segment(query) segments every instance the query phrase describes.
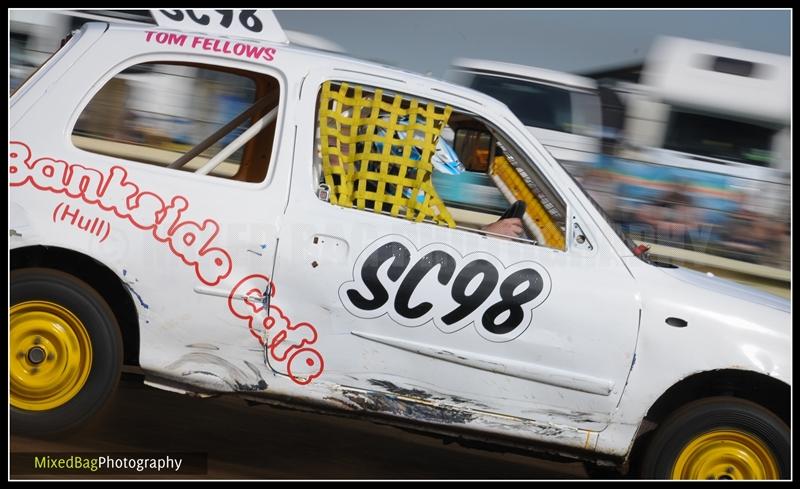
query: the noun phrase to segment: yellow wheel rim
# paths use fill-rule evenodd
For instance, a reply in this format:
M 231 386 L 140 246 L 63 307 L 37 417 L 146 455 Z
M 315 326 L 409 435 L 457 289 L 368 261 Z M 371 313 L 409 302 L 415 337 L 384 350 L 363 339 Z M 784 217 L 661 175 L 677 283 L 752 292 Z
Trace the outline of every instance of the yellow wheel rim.
M 673 468 L 671 479 L 758 480 L 779 478 L 779 468 L 774 454 L 759 437 L 735 430 L 718 430 L 699 435 L 688 443 L 681 451 Z
M 28 301 L 12 306 L 10 312 L 10 403 L 16 408 L 33 411 L 43 411 L 56 408 L 70 401 L 83 387 L 90 373 L 92 360 L 91 342 L 87 330 L 81 321 L 66 308 L 46 301 Z

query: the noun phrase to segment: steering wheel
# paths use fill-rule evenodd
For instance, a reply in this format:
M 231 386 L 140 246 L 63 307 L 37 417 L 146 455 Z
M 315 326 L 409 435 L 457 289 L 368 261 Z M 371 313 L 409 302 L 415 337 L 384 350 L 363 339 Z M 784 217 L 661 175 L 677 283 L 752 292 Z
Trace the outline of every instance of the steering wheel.
M 523 200 L 518 200 L 510 205 L 503 214 L 498 220 L 513 218 L 517 218 L 521 219 L 525 214 L 526 208 L 526 204 Z

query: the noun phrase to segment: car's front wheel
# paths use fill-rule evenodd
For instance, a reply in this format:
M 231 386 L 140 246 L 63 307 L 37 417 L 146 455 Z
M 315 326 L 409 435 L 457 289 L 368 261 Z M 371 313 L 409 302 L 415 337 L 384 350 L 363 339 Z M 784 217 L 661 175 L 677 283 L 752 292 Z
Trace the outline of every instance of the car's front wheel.
M 50 269 L 31 268 L 12 271 L 11 275 L 9 323 L 10 403 L 11 416 L 10 427 L 13 433 L 44 435 L 60 433 L 81 425 L 99 411 L 112 394 L 119 380 L 123 353 L 120 331 L 115 317 L 105 300 L 93 289 L 84 282 L 68 274 Z
M 756 403 L 734 397 L 714 397 L 693 402 L 679 409 L 663 422 L 654 435 L 646 451 L 642 465 L 642 477 L 649 479 L 707 479 L 720 480 L 785 479 L 789 478 L 790 456 L 789 428 L 779 417 Z

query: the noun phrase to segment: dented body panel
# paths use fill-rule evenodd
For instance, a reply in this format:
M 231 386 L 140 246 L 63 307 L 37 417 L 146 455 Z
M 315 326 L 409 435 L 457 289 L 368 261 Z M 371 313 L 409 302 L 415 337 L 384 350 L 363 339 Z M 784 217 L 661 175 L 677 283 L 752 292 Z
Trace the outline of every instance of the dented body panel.
M 649 407 L 672 385 L 697 372 L 733 368 L 754 371 L 791 384 L 788 319 L 784 305 L 711 289 L 636 258 L 568 175 L 504 105 L 477 92 L 384 67 L 276 43 L 223 39 L 195 41 L 192 34 L 156 36 L 164 30 L 89 24 L 63 54 L 63 67 L 55 60 L 11 98 L 9 119 L 10 249 L 45 246 L 68 249 L 93 258 L 114 272 L 130 293 L 139 315 L 140 365 L 156 384 L 199 393 L 238 393 L 250 399 L 270 399 L 385 417 L 447 433 L 451 427 L 479 439 L 504 438 L 520 444 L 539 442 L 588 457 L 626 457 Z M 334 206 L 318 198 L 313 172 L 316 106 L 320 86 L 329 79 L 374 86 L 448 104 L 479 116 L 514 140 L 568 205 L 566 250 L 526 245 L 465 231 Z M 280 83 L 280 102 L 268 173 L 263 183 L 251 183 L 182 172 L 79 149 L 69 137 L 82 110 L 110 78 L 132 64 L 161 61 L 210 65 L 271 75 Z M 453 322 L 451 315 L 456 278 L 477 260 L 500 284 L 522 271 L 535 278 L 537 296 L 526 303 L 510 331 L 480 325 L 492 304 L 504 304 L 501 286 L 487 293 L 484 306 Z M 683 329 L 664 324 L 669 316 L 689 322 Z M 593 245 L 575 246 L 576 229 Z M 439 259 L 437 272 L 426 260 Z

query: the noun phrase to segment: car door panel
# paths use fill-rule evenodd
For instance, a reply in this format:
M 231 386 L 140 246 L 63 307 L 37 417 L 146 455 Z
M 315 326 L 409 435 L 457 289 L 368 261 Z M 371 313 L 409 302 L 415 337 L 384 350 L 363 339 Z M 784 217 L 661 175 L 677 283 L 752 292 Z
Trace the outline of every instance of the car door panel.
M 342 209 L 320 201 L 310 192 L 307 204 L 316 218 L 296 220 L 290 208 L 286 227 L 294 237 L 291 258 L 279 253 L 277 273 L 286 282 L 284 270 L 296 270 L 289 282 L 308 292 L 302 300 L 305 307 L 322 313 L 317 322 L 326 342 L 335 338 L 326 357 L 326 375 L 330 382 L 368 391 L 388 392 L 380 387 L 388 382 L 402 390 L 426 392 L 436 397 L 462 400 L 455 406 L 522 418 L 571 424 L 588 429 L 602 429 L 620 395 L 632 358 L 638 315 L 632 293 L 608 294 L 602 303 L 597 303 L 600 287 L 597 278 L 588 281 L 581 273 L 588 266 L 596 267 L 595 277 L 603 276 L 603 270 L 585 259 L 568 260 L 566 254 L 545 248 L 517 244 L 472 233 L 398 220 L 349 209 Z M 433 247 L 449 250 L 462 261 L 468 256 L 494 257 L 494 261 L 512 270 L 533 262 L 552 280 L 551 290 L 539 305 L 530 309 L 530 323 L 514 340 L 487 341 L 474 322 L 453 330 L 436 328 L 435 321 L 404 325 L 392 319 L 396 312 L 373 311 L 359 318 L 343 292 L 358 279 L 360 256 L 383 243 L 402 242 L 417 250 Z M 445 304 L 446 313 L 455 307 L 450 289 L 436 280 L 436 272 L 427 273 L 408 302 L 416 306 L 423 302 Z M 316 250 L 314 240 L 318 235 L 335 236 L 349 250 L 329 259 Z M 404 273 L 389 275 L 390 264 L 384 264 L 375 273 L 383 284 L 394 284 L 393 297 L 412 267 L 410 263 Z M 628 342 L 618 347 L 611 340 L 615 334 Z M 358 289 L 365 299 L 375 299 L 365 289 Z M 297 263 L 297 256 L 308 256 L 307 263 Z M 485 302 L 497 301 L 497 290 Z M 384 308 L 392 308 L 395 304 L 387 298 Z M 618 264 L 609 269 L 620 274 Z M 587 306 L 574 305 L 586 299 Z M 603 331 L 610 326 L 612 334 Z

